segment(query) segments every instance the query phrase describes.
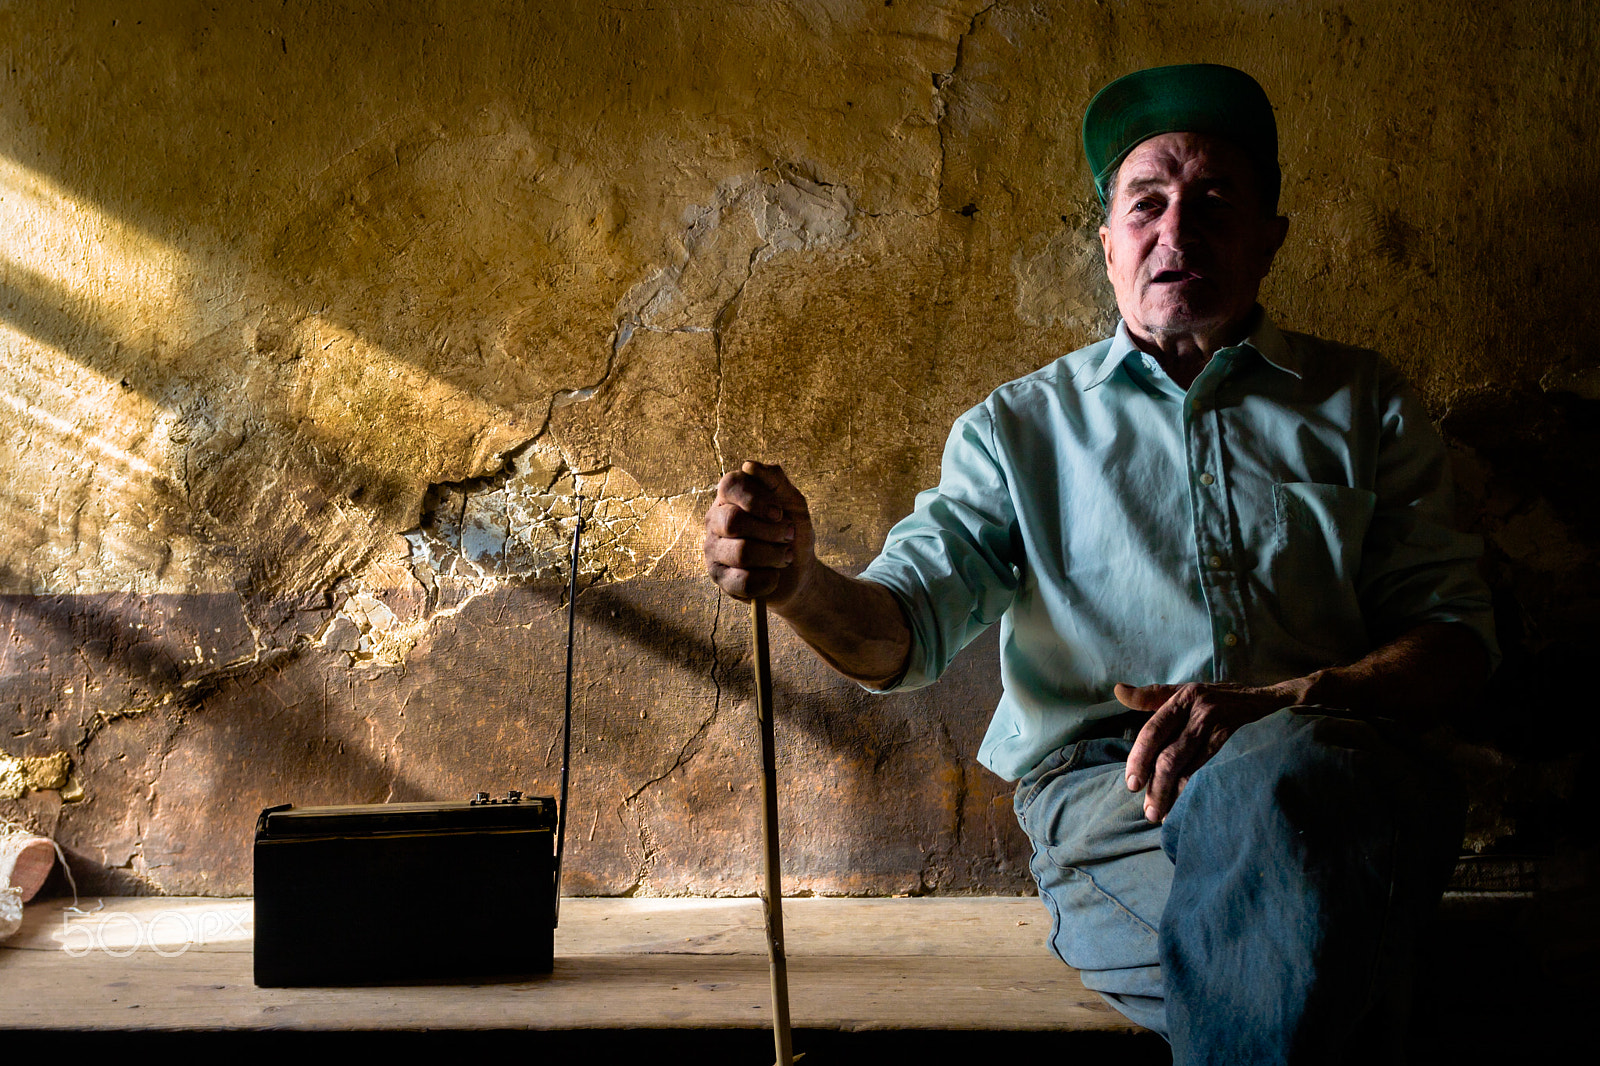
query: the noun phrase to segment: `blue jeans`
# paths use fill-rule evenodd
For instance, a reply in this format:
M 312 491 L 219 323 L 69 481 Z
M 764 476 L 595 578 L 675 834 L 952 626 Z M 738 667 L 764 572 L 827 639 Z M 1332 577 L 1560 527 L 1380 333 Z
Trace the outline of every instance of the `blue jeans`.
M 1032 871 L 1053 918 L 1050 948 L 1118 1011 L 1169 1038 L 1176 1063 L 1306 1063 L 1402 1060 L 1418 946 L 1448 877 L 1461 840 L 1462 800 L 1454 779 L 1389 725 L 1284 709 L 1240 729 L 1191 779 L 1162 827 L 1143 819 L 1143 794 L 1128 791 L 1123 778 L 1131 736 L 1080 741 L 1058 750 L 1017 783 L 1016 816 L 1033 843 Z

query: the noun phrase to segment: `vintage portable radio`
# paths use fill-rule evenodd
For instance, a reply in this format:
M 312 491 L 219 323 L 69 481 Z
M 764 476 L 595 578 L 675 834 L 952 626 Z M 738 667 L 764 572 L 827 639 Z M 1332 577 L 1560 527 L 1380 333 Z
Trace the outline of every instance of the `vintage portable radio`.
M 255 841 L 255 984 L 262 986 L 333 985 L 519 976 L 551 971 L 557 891 L 555 868 L 556 804 L 552 797 L 523 797 L 513 792 L 496 801 L 483 794 L 469 801 L 396 803 L 296 808 L 290 804 L 266 809 L 258 819 Z M 487 901 L 491 910 L 475 909 L 464 923 L 452 903 L 465 897 Z
M 467 801 L 409 802 L 299 808 L 287 803 L 261 811 L 254 842 L 255 984 L 269 987 L 501 979 L 551 972 L 553 964 L 553 930 L 559 918 L 559 893 L 570 763 L 574 624 L 583 498 L 579 496 L 572 542 L 568 600 L 566 682 L 560 800 L 508 791 L 499 799 L 481 791 Z M 489 902 L 465 924 L 443 909 L 462 897 Z

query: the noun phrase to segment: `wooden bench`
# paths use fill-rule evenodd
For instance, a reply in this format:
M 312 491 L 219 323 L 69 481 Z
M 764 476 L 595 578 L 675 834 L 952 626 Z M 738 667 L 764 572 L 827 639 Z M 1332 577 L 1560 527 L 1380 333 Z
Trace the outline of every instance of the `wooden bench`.
M 650 899 L 572 898 L 563 901 L 554 972 L 549 977 L 506 984 L 320 989 L 258 989 L 252 982 L 252 905 L 249 899 L 143 898 L 84 899 L 79 915 L 60 899 L 31 904 L 21 931 L 0 945 L 0 1030 L 65 1031 L 120 1055 L 134 1044 L 212 1037 L 355 1046 L 409 1052 L 434 1037 L 458 1052 L 462 1039 L 499 1037 L 504 1030 L 533 1030 L 549 1061 L 615 1060 L 656 1053 L 670 1061 L 771 1062 L 770 997 L 759 901 L 751 899 Z M 785 899 L 795 1043 L 811 1063 L 984 1061 L 1070 1049 L 1130 1066 L 1170 1062 L 1164 1042 L 1114 1013 L 1044 948 L 1049 918 L 1035 898 Z M 1520 1009 L 1483 971 L 1537 973 L 1517 947 L 1503 907 L 1484 909 L 1478 893 L 1446 900 L 1446 934 L 1430 978 L 1430 1061 L 1461 1064 L 1517 1058 L 1569 1031 L 1593 997 L 1562 994 L 1546 982 Z M 417 921 L 451 924 L 461 936 L 493 936 L 496 923 L 517 920 L 505 901 L 432 902 L 418 899 Z
M 250 900 L 153 897 L 85 900 L 76 914 L 65 899 L 30 905 L 22 930 L 0 945 L 0 1027 L 61 1030 L 297 1029 L 302 1030 L 761 1028 L 770 1024 L 770 992 L 759 901 L 751 899 L 649 899 L 571 898 L 563 901 L 554 972 L 547 978 L 491 985 L 310 989 L 258 989 L 251 980 L 252 908 Z M 792 1010 L 796 1030 L 966 1030 L 1134 1032 L 1137 1028 L 1110 1009 L 1043 947 L 1049 918 L 1034 898 L 804 899 L 785 900 Z M 496 924 L 520 920 L 509 902 L 437 903 L 418 897 L 417 922 L 450 922 L 461 936 L 493 936 Z

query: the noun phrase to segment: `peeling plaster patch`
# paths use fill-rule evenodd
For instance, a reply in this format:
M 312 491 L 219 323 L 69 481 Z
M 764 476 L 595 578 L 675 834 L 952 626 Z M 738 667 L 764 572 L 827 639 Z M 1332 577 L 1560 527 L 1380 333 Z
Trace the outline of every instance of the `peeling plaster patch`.
M 45 756 L 14 756 L 0 752 L 0 799 L 18 799 L 30 791 L 62 790 L 69 784 L 71 769 L 70 755 L 64 751 Z
M 809 250 L 837 245 L 850 238 L 852 227 L 851 217 L 855 209 L 848 191 L 844 186 L 816 183 L 794 174 L 774 185 L 764 186 L 746 205 L 754 220 L 758 235 L 765 244 L 756 257 L 757 262 L 765 261 L 782 252 Z
M 649 496 L 626 472 L 612 468 L 582 475 L 569 469 L 556 448 L 536 441 L 508 455 L 503 472 L 489 477 L 435 486 L 429 491 L 420 527 L 405 534 L 414 575 L 432 593 L 439 577 L 456 578 L 480 589 L 565 573 L 570 552 L 575 495 L 584 495 L 587 525 L 581 548 L 580 573 L 621 582 L 647 574 L 676 544 L 693 521 L 695 505 L 703 490 L 672 496 Z M 358 629 L 365 623 L 351 616 Z
M 369 592 L 361 591 L 349 596 L 313 639 L 323 647 L 348 653 L 351 665 L 400 666 L 419 638 L 422 630 L 431 619 L 404 622 L 384 603 Z

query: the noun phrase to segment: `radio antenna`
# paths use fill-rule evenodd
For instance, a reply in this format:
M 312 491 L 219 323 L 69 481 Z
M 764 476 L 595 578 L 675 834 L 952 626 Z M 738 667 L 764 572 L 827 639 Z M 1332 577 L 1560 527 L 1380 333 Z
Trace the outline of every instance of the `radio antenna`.
M 585 524 L 583 514 L 584 497 L 579 493 L 575 498 L 576 521 L 574 526 L 570 553 L 567 622 L 564 717 L 563 722 L 563 753 L 560 779 L 554 871 L 553 927 L 559 924 L 561 874 L 567 813 L 572 727 L 575 610 L 579 561 L 580 539 Z

